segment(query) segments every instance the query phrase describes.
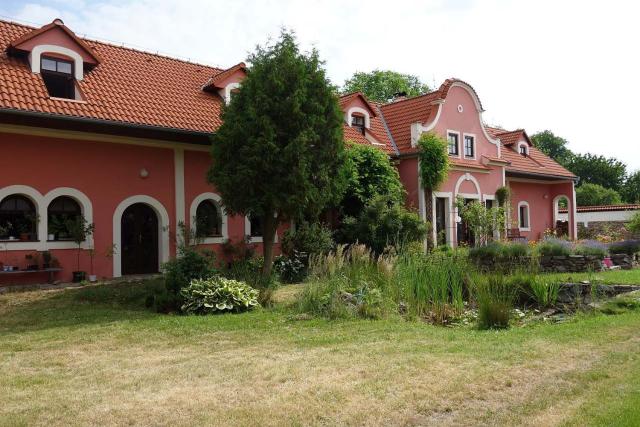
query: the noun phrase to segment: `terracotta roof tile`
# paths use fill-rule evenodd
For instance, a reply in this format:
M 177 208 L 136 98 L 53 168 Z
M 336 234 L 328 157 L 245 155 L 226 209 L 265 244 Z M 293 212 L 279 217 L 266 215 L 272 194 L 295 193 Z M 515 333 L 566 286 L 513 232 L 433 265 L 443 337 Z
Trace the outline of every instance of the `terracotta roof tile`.
M 625 204 L 623 205 L 609 205 L 587 206 L 577 206 L 576 208 L 577 212 L 588 212 L 611 211 L 629 211 L 640 210 L 640 204 Z M 560 213 L 566 213 L 568 209 L 564 208 L 559 210 Z
M 40 75 L 31 73 L 26 59 L 9 56 L 6 51 L 10 43 L 34 30 L 30 27 L 0 20 L 0 82 L 9 89 L 0 91 L 0 109 L 13 109 L 126 123 L 147 125 L 201 132 L 213 132 L 221 123 L 220 115 L 223 101 L 218 95 L 203 92 L 202 87 L 206 80 L 224 71 L 220 69 L 90 40 L 82 40 L 101 59 L 101 63 L 77 83 L 87 102 L 79 102 L 51 99 Z

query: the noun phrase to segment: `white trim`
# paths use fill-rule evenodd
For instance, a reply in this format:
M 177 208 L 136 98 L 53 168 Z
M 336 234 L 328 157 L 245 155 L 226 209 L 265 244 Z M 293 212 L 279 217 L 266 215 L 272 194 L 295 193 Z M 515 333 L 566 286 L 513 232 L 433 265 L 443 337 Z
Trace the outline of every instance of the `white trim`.
M 446 244 L 451 246 L 454 239 L 453 234 L 453 227 L 451 226 L 452 220 L 452 215 L 454 212 L 453 197 L 453 193 L 449 192 L 432 192 L 432 198 L 433 202 L 432 204 L 433 208 L 432 219 L 432 233 L 434 244 L 437 244 L 436 215 L 436 199 L 441 198 L 448 199 L 447 208 L 445 214 Z
M 345 114 L 345 118 L 347 122 L 348 126 L 352 127 L 352 119 L 353 113 L 358 113 L 363 115 L 365 120 L 365 128 L 369 129 L 370 127 L 370 113 L 365 109 L 361 107 L 356 106 L 352 106 L 354 107 L 349 108 L 347 112 Z
M 555 228 L 560 216 L 559 209 L 559 202 L 562 198 L 566 198 L 568 205 L 570 202 L 570 198 L 567 196 L 563 194 L 559 195 L 558 195 L 553 199 L 552 203 L 553 213 L 553 228 Z M 569 215 L 567 215 L 567 220 L 569 220 Z
M 226 105 L 229 105 L 231 101 L 231 98 L 233 90 L 239 88 L 241 83 L 237 82 L 227 84 L 223 89 L 220 90 L 221 94 L 221 95 L 224 99 Z
M 195 232 L 196 218 L 197 209 L 200 204 L 201 203 L 206 200 L 211 200 L 215 204 L 219 211 L 221 218 L 221 236 L 217 237 L 205 237 L 202 241 L 203 244 L 217 244 L 224 243 L 229 238 L 228 231 L 228 218 L 222 206 L 222 199 L 218 194 L 211 192 L 207 192 L 199 195 L 193 200 L 190 206 L 190 226 L 193 232 Z
M 523 145 L 525 147 L 526 157 L 529 157 L 529 146 L 526 142 L 522 141 L 519 141 L 517 144 L 517 153 L 521 155 L 520 149 Z
M 476 197 L 474 197 L 479 199 L 481 194 L 482 194 L 481 191 L 479 183 L 475 177 L 469 173 L 463 174 L 465 175 L 460 176 L 456 183 L 454 193 L 456 196 L 459 195 L 459 189 L 463 182 L 468 181 L 470 181 L 475 185 L 476 189 Z
M 527 232 L 531 231 L 530 212 L 530 207 L 528 202 L 526 201 L 520 201 L 517 206 L 518 227 L 520 231 L 524 231 Z M 526 211 L 527 215 L 526 222 L 527 226 L 522 228 L 521 223 L 521 209 L 519 209 L 523 206 L 526 206 Z
M 461 132 L 453 130 L 448 129 L 446 130 L 447 152 L 448 156 L 452 158 L 461 158 Z M 457 150 L 458 154 L 457 155 L 453 155 L 449 153 L 449 135 L 452 134 L 456 134 L 457 136 Z
M 576 193 L 575 188 L 575 183 L 572 183 L 572 189 L 573 191 L 571 205 L 573 220 L 573 236 L 570 237 L 573 239 L 577 239 L 578 237 L 577 214 Z
M 244 217 L 244 224 L 245 222 L 244 231 L 245 237 L 248 237 L 249 243 L 263 243 L 263 237 L 261 236 L 251 236 L 251 227 L 248 215 Z M 277 229 L 274 238 L 274 243 L 278 243 L 278 234 Z
M 480 194 L 466 193 L 458 193 L 457 192 L 456 197 L 460 197 L 464 199 L 481 200 L 481 198 Z
M 127 198 L 120 203 L 115 210 L 113 216 L 113 243 L 116 249 L 113 258 L 113 277 L 122 277 L 121 270 L 122 265 L 121 256 L 121 221 L 124 211 L 130 206 L 137 203 L 142 203 L 148 205 L 155 211 L 158 218 L 158 229 L 159 239 L 158 237 L 159 263 L 158 268 L 160 268 L 161 264 L 169 260 L 170 249 L 169 238 L 170 223 L 167 211 L 163 205 L 156 199 L 146 195 L 136 195 Z
M 483 198 L 482 196 L 483 201 L 491 200 L 495 200 L 495 195 L 483 194 Z
M 73 59 L 74 63 L 74 78 L 79 81 L 83 80 L 84 71 L 83 70 L 83 59 L 78 53 L 70 49 L 60 46 L 43 44 L 43 45 L 34 46 L 29 55 L 31 66 L 31 72 L 38 74 L 41 72 L 41 54 L 52 53 L 63 55 Z
M 477 154 L 476 156 L 477 150 L 477 139 L 476 134 L 463 132 L 462 141 L 461 146 L 462 144 L 462 147 L 461 158 L 469 160 L 476 160 L 477 158 Z M 471 157 L 466 156 L 464 152 L 465 150 L 465 138 L 468 136 L 473 138 L 473 156 Z
M 433 103 L 438 105 L 438 109 L 435 117 L 433 121 L 427 125 L 423 127 L 422 123 L 418 122 L 411 124 L 411 147 L 415 148 L 420 137 L 424 133 L 431 131 L 435 126 L 439 119 L 441 115 L 442 110 L 443 100 L 438 100 Z
M 180 226 L 181 223 L 186 225 L 185 220 L 185 215 L 186 205 L 185 198 L 184 165 L 184 150 L 177 147 L 174 151 L 174 176 L 175 200 L 176 218 L 175 231 L 176 243 L 178 243 L 183 236 L 178 235 L 181 233 Z
M 73 188 L 65 187 L 59 187 L 48 192 L 43 199 L 43 206 L 45 206 L 45 214 L 41 216 L 39 228 L 39 234 L 43 237 L 40 239 L 46 241 L 46 249 L 69 249 L 78 248 L 74 242 L 66 241 L 57 241 L 51 242 L 47 241 L 48 231 L 48 208 L 50 203 L 56 198 L 62 196 L 70 197 L 78 203 L 81 209 L 81 213 L 89 225 L 93 223 L 93 211 L 92 204 L 89 198 L 82 192 Z M 94 248 L 93 236 L 87 236 L 86 241 L 81 244 L 81 248 L 86 249 Z
M 38 221 L 36 241 L 28 242 L 23 242 L 13 241 L 8 243 L 8 246 L 1 242 L 3 250 L 11 251 L 14 250 L 30 250 L 41 251 L 55 249 L 76 249 L 77 245 L 71 241 L 57 241 L 47 242 L 48 230 L 48 207 L 52 200 L 60 196 L 68 196 L 75 200 L 80 206 L 82 214 L 88 223 L 93 223 L 93 213 L 92 204 L 89 198 L 83 193 L 77 189 L 66 187 L 60 187 L 50 190 L 46 195 L 42 195 L 39 191 L 32 187 L 24 185 L 12 185 L 0 189 L 0 201 L 11 195 L 22 195 L 28 197 L 34 204 L 39 221 Z M 89 236 L 86 241 L 81 244 L 81 249 L 88 249 L 93 247 L 93 237 Z

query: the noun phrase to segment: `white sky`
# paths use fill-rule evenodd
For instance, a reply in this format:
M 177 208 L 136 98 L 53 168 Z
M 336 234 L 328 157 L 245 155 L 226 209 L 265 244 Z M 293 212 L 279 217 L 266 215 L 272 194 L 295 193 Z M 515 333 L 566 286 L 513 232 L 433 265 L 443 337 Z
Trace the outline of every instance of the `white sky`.
M 640 169 L 640 136 L 632 131 L 640 113 L 640 35 L 639 31 L 640 3 L 632 1 L 582 1 L 536 0 L 530 1 L 476 0 L 379 0 L 355 1 L 269 0 L 259 1 L 237 0 L 110 0 L 52 0 L 48 1 L 0 1 L 0 15 L 41 25 L 59 16 L 78 35 L 118 42 L 214 65 L 229 66 L 244 60 L 255 45 L 277 35 L 282 25 L 295 30 L 303 48 L 318 47 L 333 83 L 341 85 L 354 72 L 380 68 L 418 75 L 424 82 L 436 87 L 447 77 L 458 77 L 470 83 L 477 91 L 485 108 L 485 122 L 509 128 L 523 127 L 531 134 L 547 128 L 569 140 L 571 150 L 618 157 L 629 165 L 630 170 Z

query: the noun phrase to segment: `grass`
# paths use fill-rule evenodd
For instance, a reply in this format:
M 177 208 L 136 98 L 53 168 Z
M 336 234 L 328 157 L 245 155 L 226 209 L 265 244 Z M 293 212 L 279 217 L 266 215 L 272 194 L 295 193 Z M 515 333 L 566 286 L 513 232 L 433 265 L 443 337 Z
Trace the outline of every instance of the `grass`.
M 629 310 L 617 315 L 582 315 L 560 324 L 546 324 L 496 331 L 431 326 L 419 321 L 408 322 L 393 318 L 378 320 L 296 320 L 287 307 L 301 290 L 298 284 L 277 290 L 275 307 L 246 313 L 209 316 L 167 316 L 144 310 L 144 298 L 159 282 L 140 283 L 0 295 L 0 425 L 330 425 L 636 425 L 640 415 L 640 310 Z

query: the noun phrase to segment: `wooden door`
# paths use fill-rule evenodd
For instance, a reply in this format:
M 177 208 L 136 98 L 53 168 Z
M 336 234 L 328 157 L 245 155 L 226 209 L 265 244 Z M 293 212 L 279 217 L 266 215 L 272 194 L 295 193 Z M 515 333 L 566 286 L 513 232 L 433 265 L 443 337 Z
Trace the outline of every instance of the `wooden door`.
M 121 220 L 122 270 L 122 274 L 126 275 L 131 274 L 145 274 L 156 273 L 159 271 L 158 254 L 158 237 L 159 233 L 157 216 L 154 210 L 148 205 L 142 203 L 138 203 L 128 207 L 124 212 Z

